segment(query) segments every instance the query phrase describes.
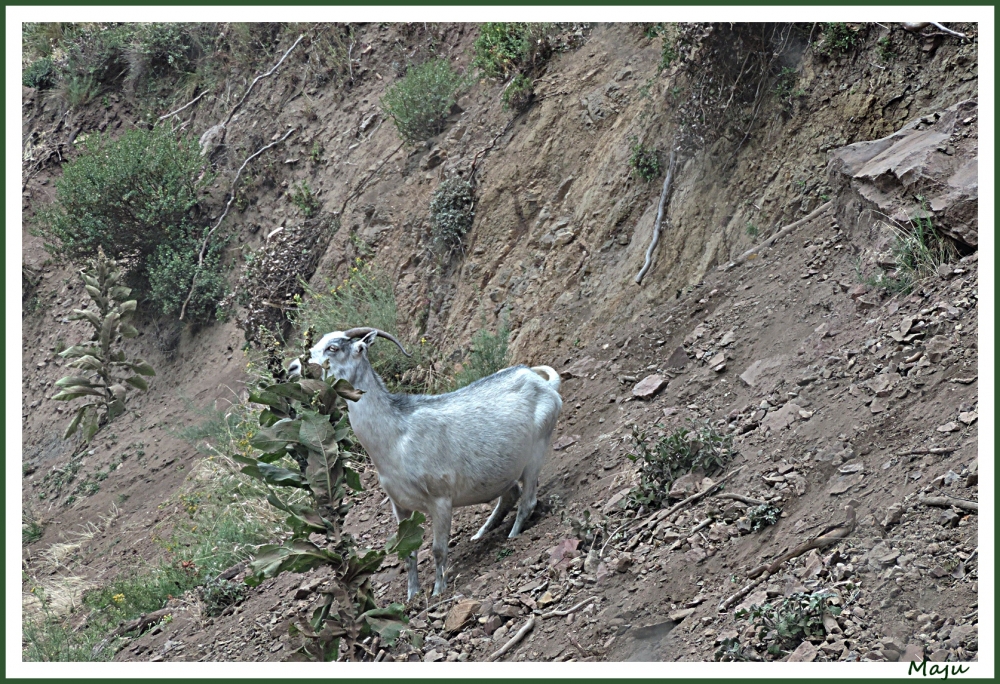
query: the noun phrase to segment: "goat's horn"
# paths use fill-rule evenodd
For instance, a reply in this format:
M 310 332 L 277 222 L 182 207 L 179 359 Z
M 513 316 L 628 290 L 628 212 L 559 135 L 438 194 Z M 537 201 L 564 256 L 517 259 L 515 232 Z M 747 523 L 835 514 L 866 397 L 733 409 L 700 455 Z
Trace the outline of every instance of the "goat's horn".
M 357 327 L 344 332 L 344 335 L 349 338 L 355 338 L 362 337 L 374 331 L 378 336 L 389 340 L 396 344 L 402 353 L 409 358 L 413 356 L 406 351 L 398 339 L 394 336 L 379 329 L 368 327 Z

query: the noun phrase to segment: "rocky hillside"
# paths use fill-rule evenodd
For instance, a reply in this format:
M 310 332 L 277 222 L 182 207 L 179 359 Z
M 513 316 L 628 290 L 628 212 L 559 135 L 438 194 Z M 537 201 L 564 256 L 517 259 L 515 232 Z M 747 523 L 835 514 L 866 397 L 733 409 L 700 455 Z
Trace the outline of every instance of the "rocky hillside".
M 469 540 L 490 510 L 485 504 L 455 511 L 447 595 L 407 603 L 411 635 L 390 646 L 370 637 L 353 657 L 367 660 L 484 661 L 517 635 L 505 661 L 665 660 L 976 661 L 978 656 L 978 31 L 974 24 L 913 27 L 873 24 L 555 25 L 544 28 L 545 46 L 521 72 L 532 82 L 525 103 L 510 103 L 512 77 L 492 79 L 473 62 L 481 27 L 469 24 L 369 24 L 347 27 L 277 26 L 256 59 L 241 62 L 221 36 L 197 58 L 216 67 L 214 80 L 160 80 L 155 100 L 127 78 L 89 101 L 69 107 L 62 89 L 23 88 L 23 573 L 25 658 L 142 661 L 288 660 L 296 641 L 288 626 L 311 614 L 330 575 L 284 573 L 250 589 L 240 585 L 254 547 L 287 534 L 285 522 L 230 465 L 247 415 L 247 375 L 260 371 L 260 323 L 299 339 L 284 312 L 374 266 L 392 283 L 403 342 L 426 351 L 408 377 L 438 390 L 471 361 L 474 335 L 508 326 L 511 362 L 552 365 L 562 376 L 563 409 L 540 482 L 539 507 L 524 535 L 508 541 L 509 521 L 477 543 Z M 82 264 L 51 259 L 31 221 L 56 198 L 55 184 L 92 134 L 118 135 L 157 119 L 198 138 L 217 175 L 201 196 L 204 222 L 229 237 L 218 267 L 232 289 L 227 320 L 195 324 L 147 314 L 129 348 L 157 369 L 148 392 L 129 397 L 128 410 L 86 444 L 61 438 L 73 405 L 50 400 L 67 362 L 56 354 L 91 333 L 69 314 L 90 301 L 75 274 Z M 435 136 L 405 144 L 382 104 L 407 69 L 438 57 L 470 77 Z M 369 463 L 346 526 L 365 545 L 380 548 L 397 527 Z M 442 184 L 455 177 L 469 183 L 475 198 L 472 226 L 448 249 L 430 207 Z M 378 604 L 406 603 L 403 565 L 391 557 L 371 579 Z M 156 595 L 149 579 L 160 566 L 193 576 Z M 255 538 L 210 536 L 235 514 L 242 535 L 253 520 Z M 687 461 L 668 481 L 653 473 L 665 454 Z M 650 267 L 637 285 L 661 206 L 664 213 Z M 422 583 L 429 587 L 435 563 L 426 547 L 419 554 Z M 240 25 L 212 27 L 232 40 Z M 160 598 L 124 608 L 146 591 Z

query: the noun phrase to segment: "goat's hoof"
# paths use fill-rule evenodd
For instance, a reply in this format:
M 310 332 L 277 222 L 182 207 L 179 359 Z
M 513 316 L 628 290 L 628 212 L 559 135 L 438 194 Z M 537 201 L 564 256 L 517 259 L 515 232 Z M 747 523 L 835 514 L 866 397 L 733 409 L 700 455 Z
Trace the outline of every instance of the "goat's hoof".
M 483 538 L 484 534 L 484 533 L 480 531 L 471 537 L 471 541 L 476 542 L 474 541 L 478 541 Z

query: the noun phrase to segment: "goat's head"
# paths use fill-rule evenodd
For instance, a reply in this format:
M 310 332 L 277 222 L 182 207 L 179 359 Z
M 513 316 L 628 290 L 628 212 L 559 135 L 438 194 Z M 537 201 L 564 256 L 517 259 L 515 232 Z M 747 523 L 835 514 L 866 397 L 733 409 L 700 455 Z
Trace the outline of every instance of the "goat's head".
M 332 376 L 345 379 L 353 384 L 357 382 L 361 370 L 368 365 L 367 350 L 377 337 L 383 337 L 395 343 L 404 355 L 410 356 L 396 337 L 378 329 L 365 327 L 341 331 L 337 331 L 326 334 L 312 348 L 310 354 L 310 362 L 322 366 L 327 362 L 329 370 L 324 371 L 324 377 Z M 301 374 L 302 369 L 299 360 L 295 359 L 289 367 L 289 374 L 293 376 Z

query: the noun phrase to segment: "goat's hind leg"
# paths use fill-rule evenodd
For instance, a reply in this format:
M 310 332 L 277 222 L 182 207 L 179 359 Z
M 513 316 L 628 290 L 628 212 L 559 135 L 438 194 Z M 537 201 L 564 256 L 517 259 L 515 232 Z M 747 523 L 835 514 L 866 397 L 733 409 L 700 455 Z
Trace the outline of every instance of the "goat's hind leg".
M 520 497 L 521 491 L 520 485 L 516 482 L 502 494 L 490 516 L 486 522 L 472 538 L 473 542 L 479 540 L 486 534 L 497 526 L 509 512 Z
M 408 601 L 420 592 L 417 556 L 417 552 L 413 551 L 407 559 L 407 570 L 408 584 L 407 599 Z M 390 501 L 397 523 L 410 517 L 413 512 L 399 507 L 390 498 Z
M 513 538 L 519 535 L 523 529 L 525 524 L 535 509 L 537 502 L 536 496 L 538 480 L 545 453 L 548 445 L 546 441 L 537 446 L 535 456 L 522 473 L 521 481 L 523 488 L 518 507 L 518 512 L 512 529 L 508 538 Z
M 435 561 L 436 571 L 434 588 L 432 595 L 436 596 L 441 594 L 446 588 L 446 572 L 448 549 L 452 518 L 452 501 L 448 499 L 438 499 L 432 512 L 433 534 L 432 550 Z

